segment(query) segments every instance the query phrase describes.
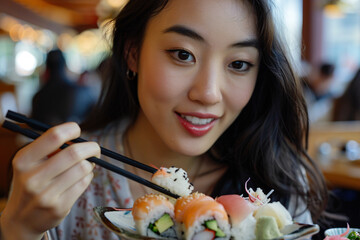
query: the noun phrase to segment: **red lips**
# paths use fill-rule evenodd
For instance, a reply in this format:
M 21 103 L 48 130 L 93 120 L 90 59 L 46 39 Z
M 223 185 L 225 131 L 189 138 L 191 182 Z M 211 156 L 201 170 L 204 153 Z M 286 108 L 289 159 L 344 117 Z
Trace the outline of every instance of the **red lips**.
M 200 137 L 204 135 L 210 131 L 215 124 L 218 117 L 212 114 L 192 113 L 182 113 L 184 114 L 177 113 L 177 116 L 181 124 L 187 132 L 196 137 Z M 191 121 L 186 119 L 185 116 L 200 118 L 197 120 L 200 123 L 195 123 L 195 121 Z M 207 123 L 203 124 L 200 122 L 205 120 L 206 119 L 211 119 L 211 121 Z M 202 119 L 202 120 L 198 120 L 200 119 Z

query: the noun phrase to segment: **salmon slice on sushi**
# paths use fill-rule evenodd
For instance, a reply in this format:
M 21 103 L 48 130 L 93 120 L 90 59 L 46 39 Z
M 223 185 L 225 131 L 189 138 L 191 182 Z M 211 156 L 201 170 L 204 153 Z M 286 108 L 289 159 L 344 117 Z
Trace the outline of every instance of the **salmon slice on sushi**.
M 186 197 L 180 198 L 180 203 L 175 203 L 175 217 L 181 224 L 181 238 L 188 240 L 202 240 L 225 239 L 230 239 L 230 227 L 227 214 L 223 206 L 212 198 L 201 194 L 193 194 Z
M 132 211 L 133 216 L 135 223 L 136 228 L 139 233 L 144 236 L 155 237 L 161 237 L 173 239 L 177 239 L 176 224 L 174 217 L 174 206 L 166 197 L 162 195 L 152 194 L 148 194 L 137 199 L 134 203 Z
M 256 220 L 253 215 L 254 211 L 259 207 L 254 204 L 248 200 L 239 195 L 232 194 L 230 195 L 224 195 L 217 198 L 216 197 L 216 201 L 222 204 L 227 212 L 230 219 L 231 227 L 231 234 L 234 240 L 252 240 L 256 238 L 255 234 L 256 224 Z
M 213 198 L 202 193 L 195 192 L 191 194 L 190 195 L 178 198 L 175 204 L 175 218 L 177 222 L 182 222 L 183 220 L 184 213 L 186 212 L 187 208 L 191 206 L 193 204 L 198 201 L 212 200 Z

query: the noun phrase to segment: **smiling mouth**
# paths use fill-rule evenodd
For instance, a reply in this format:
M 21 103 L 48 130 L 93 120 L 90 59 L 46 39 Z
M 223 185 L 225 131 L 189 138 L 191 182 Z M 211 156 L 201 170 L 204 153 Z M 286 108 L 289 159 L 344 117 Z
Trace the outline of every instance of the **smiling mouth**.
M 202 114 L 197 114 L 197 116 L 193 116 L 196 114 L 189 114 L 191 115 L 177 113 L 177 116 L 180 121 L 181 124 L 185 130 L 193 136 L 198 137 L 200 137 L 208 133 L 215 125 L 216 121 L 218 118 L 209 114 L 204 115 Z
M 205 125 L 210 123 L 216 119 L 214 118 L 201 118 L 193 116 L 186 115 L 180 114 L 178 114 L 179 116 L 189 122 L 194 125 Z

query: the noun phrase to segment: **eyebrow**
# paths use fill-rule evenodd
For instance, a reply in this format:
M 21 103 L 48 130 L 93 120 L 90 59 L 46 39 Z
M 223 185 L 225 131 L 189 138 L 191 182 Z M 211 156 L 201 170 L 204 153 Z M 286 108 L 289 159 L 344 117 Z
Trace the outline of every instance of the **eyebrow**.
M 192 30 L 187 27 L 180 25 L 175 25 L 168 28 L 163 31 L 165 33 L 177 33 L 184 36 L 189 37 L 196 40 L 203 42 L 205 42 L 205 39 L 200 35 L 193 30 Z M 250 39 L 243 41 L 238 42 L 231 45 L 231 47 L 236 47 L 234 48 L 243 47 L 255 47 L 253 48 L 259 49 L 259 44 L 258 40 L 254 38 L 255 39 Z
M 180 25 L 174 25 L 164 30 L 164 33 L 170 33 L 172 32 L 177 33 L 181 35 L 186 36 L 199 41 L 205 42 L 204 38 L 194 31 L 184 26 Z
M 253 47 L 257 49 L 259 49 L 259 44 L 258 40 L 254 38 L 255 39 L 250 39 L 243 41 L 241 41 L 231 45 L 231 47 Z

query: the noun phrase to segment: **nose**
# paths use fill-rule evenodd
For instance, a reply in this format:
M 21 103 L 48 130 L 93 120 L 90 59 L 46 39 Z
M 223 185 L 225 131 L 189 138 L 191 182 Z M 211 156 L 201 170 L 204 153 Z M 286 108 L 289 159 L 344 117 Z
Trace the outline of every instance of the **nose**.
M 213 66 L 209 65 L 199 69 L 199 70 L 195 76 L 191 87 L 188 94 L 189 98 L 193 101 L 196 101 L 204 105 L 212 105 L 217 103 L 222 100 L 222 95 L 221 84 L 223 76 L 220 68 Z

